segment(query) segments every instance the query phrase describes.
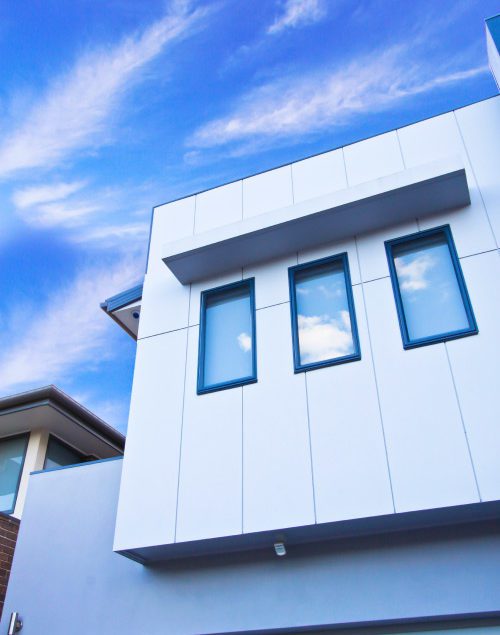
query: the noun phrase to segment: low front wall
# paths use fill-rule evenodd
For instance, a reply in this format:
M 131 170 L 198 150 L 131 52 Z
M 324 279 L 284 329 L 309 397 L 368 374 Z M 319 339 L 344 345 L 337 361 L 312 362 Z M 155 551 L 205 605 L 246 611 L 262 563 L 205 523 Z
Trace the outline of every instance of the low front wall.
M 285 558 L 277 558 L 271 550 L 236 555 L 216 556 L 145 567 L 111 551 L 122 461 L 115 460 L 32 475 L 0 631 L 6 632 L 9 613 L 17 610 L 24 620 L 23 635 L 58 634 L 86 635 L 90 633 L 172 635 L 311 630 L 315 628 L 361 627 L 384 624 L 421 623 L 430 620 L 451 621 L 469 618 L 500 617 L 500 535 L 498 523 L 492 522 L 457 527 L 415 531 L 291 548 Z
M 5 597 L 11 571 L 12 562 L 17 539 L 20 521 L 16 518 L 7 515 L 0 512 L 0 618 L 2 614 Z

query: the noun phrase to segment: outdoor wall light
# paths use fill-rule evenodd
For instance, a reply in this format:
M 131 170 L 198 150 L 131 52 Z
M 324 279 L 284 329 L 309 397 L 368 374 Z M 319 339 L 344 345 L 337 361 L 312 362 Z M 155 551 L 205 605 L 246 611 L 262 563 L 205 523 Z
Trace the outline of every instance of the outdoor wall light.
M 132 314 L 133 318 L 138 320 L 140 315 L 138 311 L 134 311 Z
M 12 612 L 10 618 L 8 631 L 8 635 L 14 635 L 19 632 L 23 628 L 23 624 L 22 620 L 17 612 Z
M 282 542 L 275 542 L 274 545 L 275 552 L 277 556 L 281 557 L 286 555 L 286 551 L 285 544 Z

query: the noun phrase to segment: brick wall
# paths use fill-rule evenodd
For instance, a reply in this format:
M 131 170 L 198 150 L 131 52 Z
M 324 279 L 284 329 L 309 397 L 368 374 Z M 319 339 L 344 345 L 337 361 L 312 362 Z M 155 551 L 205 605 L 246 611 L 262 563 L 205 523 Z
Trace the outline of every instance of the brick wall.
M 0 512 L 0 618 L 2 613 L 3 609 L 7 586 L 10 574 L 11 568 L 20 522 L 19 520 L 4 514 Z

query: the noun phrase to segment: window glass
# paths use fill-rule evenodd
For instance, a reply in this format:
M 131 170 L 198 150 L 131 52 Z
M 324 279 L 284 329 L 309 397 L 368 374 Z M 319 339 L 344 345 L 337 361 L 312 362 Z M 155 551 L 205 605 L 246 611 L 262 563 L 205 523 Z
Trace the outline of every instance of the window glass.
M 10 513 L 14 510 L 21 473 L 28 440 L 28 435 L 14 437 L 0 440 L 0 511 Z
M 70 465 L 80 463 L 84 461 L 84 458 L 82 454 L 62 443 L 53 437 L 50 437 L 48 445 L 44 468 L 45 469 Z
M 253 293 L 253 281 L 244 281 L 243 283 L 204 293 L 202 300 L 202 317 L 200 334 L 202 353 L 200 361 L 201 371 L 199 390 L 208 389 L 231 383 L 238 383 L 254 378 L 254 328 Z
M 295 352 L 296 368 L 320 363 L 340 361 L 359 356 L 359 349 L 353 325 L 353 308 L 350 284 L 346 281 L 347 257 L 341 256 L 316 264 L 291 268 L 292 297 L 295 329 L 298 348 Z
M 452 248 L 446 231 L 438 231 L 402 242 L 398 242 L 391 247 L 407 338 L 410 342 L 454 334 L 469 330 L 474 326 L 467 299 L 464 295 L 465 286 L 461 287 L 461 270 L 457 269 L 452 256 Z

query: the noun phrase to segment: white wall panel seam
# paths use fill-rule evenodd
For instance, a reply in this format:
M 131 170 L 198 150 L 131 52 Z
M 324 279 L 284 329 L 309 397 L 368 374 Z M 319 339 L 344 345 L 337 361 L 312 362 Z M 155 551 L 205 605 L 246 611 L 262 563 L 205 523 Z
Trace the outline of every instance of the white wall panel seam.
M 395 501 L 393 487 L 386 437 L 383 420 L 382 408 L 381 403 L 376 369 L 371 338 L 370 327 L 367 306 L 364 289 L 364 282 L 361 282 L 361 289 L 363 300 L 367 331 L 371 360 L 378 405 L 380 424 L 383 440 L 386 459 L 386 463 L 388 476 L 390 487 L 392 504 L 394 513 L 396 513 Z M 355 238 L 355 243 L 358 266 L 361 271 L 358 246 L 356 236 Z
M 195 235 L 196 223 L 197 207 L 197 203 L 198 195 L 195 195 L 194 198 L 194 205 L 193 224 L 192 233 L 193 237 Z
M 244 395 L 244 387 L 241 385 L 241 457 L 241 533 L 244 534 L 244 405 L 243 401 Z M 257 350 L 255 371 L 258 379 L 258 350 Z M 242 266 L 241 271 L 241 280 L 244 280 L 244 269 Z M 242 182 L 242 198 L 243 196 L 243 180 Z M 257 342 L 252 342 L 255 347 Z M 256 316 L 253 317 L 256 321 Z M 242 210 L 242 216 L 243 214 L 243 208 Z
M 452 366 L 448 351 L 447 342 L 444 342 L 444 347 L 446 352 L 446 356 L 451 376 L 453 386 L 458 407 L 460 413 L 460 417 L 467 447 L 467 449 L 471 465 L 478 496 L 480 502 L 482 502 L 482 498 L 477 476 L 473 459 L 468 436 L 461 405 L 459 395 L 456 384 Z
M 346 182 L 347 187 L 349 187 L 349 181 L 348 177 L 346 164 L 345 157 L 344 147 L 341 148 L 342 154 L 342 158 L 344 169 L 345 174 Z
M 168 330 L 157 333 L 156 333 L 138 338 L 137 337 L 137 342 L 167 334 L 171 333 L 188 329 L 188 328 L 193 325 L 186 325 L 188 326 Z M 191 288 L 190 291 L 189 295 L 191 296 Z M 188 303 L 189 305 L 190 300 L 190 298 Z
M 311 470 L 311 479 L 313 499 L 314 518 L 314 522 L 317 523 L 316 498 L 315 489 L 314 468 L 312 446 L 312 440 L 310 420 L 309 403 L 308 387 L 307 378 L 308 373 L 304 371 L 303 375 L 304 375 L 306 398 L 306 408 L 308 428 L 309 445 L 309 449 Z
M 382 276 L 374 278 L 372 278 L 365 280 L 359 282 L 361 283 L 356 283 L 356 285 L 352 285 L 352 286 L 356 286 L 357 284 L 368 283 L 376 281 L 381 280 L 388 278 L 390 278 L 390 275 L 385 275 L 387 276 Z M 358 237 L 355 237 L 355 241 L 357 241 Z M 359 260 L 359 253 L 358 255 L 358 262 Z M 383 249 L 384 249 L 383 245 L 382 248 Z
M 396 129 L 396 137 L 398 142 L 398 146 L 400 151 L 402 161 L 404 169 L 406 169 L 406 164 L 405 162 L 401 144 L 401 141 L 399 135 L 399 129 Z
M 403 164 L 403 165 L 406 170 L 406 165 L 403 152 L 399 133 L 399 129 L 396 129 L 396 134 L 400 151 Z M 415 218 L 417 229 L 420 233 L 421 229 L 420 224 L 418 218 Z
M 245 447 L 244 438 L 244 386 L 240 386 L 241 394 L 241 533 L 244 534 L 244 445 Z M 259 362 L 258 355 L 259 351 L 257 350 L 255 371 L 258 379 L 259 373 Z M 244 280 L 244 269 L 242 266 L 241 271 L 241 279 Z M 243 181 L 242 183 L 242 198 L 243 196 Z M 255 325 L 255 334 L 257 333 L 256 324 Z M 256 346 L 256 342 L 253 342 L 253 346 Z M 254 316 L 255 322 L 256 320 L 256 316 Z M 243 208 L 242 210 L 242 216 L 243 214 Z
M 284 304 L 288 304 L 291 302 L 288 300 L 285 301 L 276 303 L 260 307 L 256 308 L 256 311 L 258 311 L 270 308 Z
M 479 194 L 492 236 L 496 246 L 500 247 L 497 240 L 486 205 L 484 199 L 480 184 L 475 172 L 472 160 L 467 147 L 460 125 L 460 123 L 456 115 L 456 111 L 454 109 L 453 114 L 466 155 L 471 169 L 472 174 L 474 178 Z
M 241 393 L 241 533 L 244 534 L 244 387 L 242 386 L 240 387 Z M 257 360 L 257 378 L 258 376 L 258 358 Z
M 242 209 L 241 216 L 242 221 L 244 218 L 244 206 L 243 208 L 244 202 L 243 183 L 243 179 L 240 180 L 241 186 L 241 211 Z
M 465 259 L 485 254 L 493 252 L 500 252 L 500 248 L 496 248 L 488 250 L 482 251 L 475 253 L 469 254 L 459 257 L 459 260 L 465 260 Z
M 179 450 L 178 473 L 177 482 L 176 505 L 175 512 L 174 535 L 174 544 L 177 540 L 178 507 L 179 503 L 180 481 L 182 459 L 182 443 L 183 439 L 184 417 L 185 408 L 186 388 L 188 354 L 189 339 L 189 329 L 186 334 L 185 368 L 184 371 L 184 381 L 181 416 L 181 426 L 179 444 Z M 188 307 L 188 317 L 189 313 L 191 300 L 191 284 L 190 289 Z

